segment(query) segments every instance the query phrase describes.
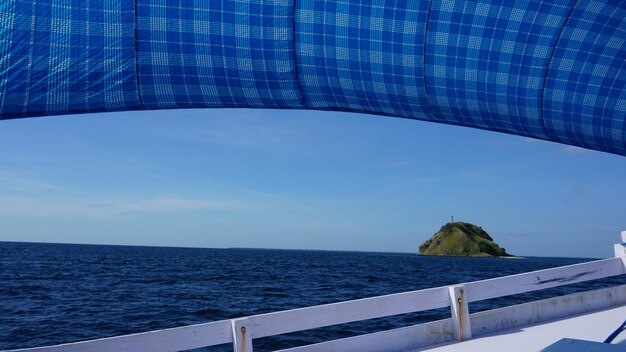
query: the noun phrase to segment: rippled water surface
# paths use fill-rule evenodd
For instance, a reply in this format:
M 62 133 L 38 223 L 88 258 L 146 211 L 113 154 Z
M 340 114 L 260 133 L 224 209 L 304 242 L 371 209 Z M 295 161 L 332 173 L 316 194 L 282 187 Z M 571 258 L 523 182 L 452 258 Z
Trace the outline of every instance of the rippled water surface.
M 307 306 L 458 283 L 581 262 L 585 259 L 565 258 L 489 259 L 440 257 L 420 257 L 409 254 L 247 249 L 205 249 L 18 243 L 0 242 L 0 350 L 48 345 L 199 323 Z M 342 325 L 253 341 L 256 351 L 266 351 L 408 325 L 446 317 L 450 313 L 445 309 Z M 473 311 L 623 282 L 624 277 L 618 277 L 477 303 L 470 306 Z M 216 351 L 232 351 L 232 347 L 223 346 L 207 350 Z

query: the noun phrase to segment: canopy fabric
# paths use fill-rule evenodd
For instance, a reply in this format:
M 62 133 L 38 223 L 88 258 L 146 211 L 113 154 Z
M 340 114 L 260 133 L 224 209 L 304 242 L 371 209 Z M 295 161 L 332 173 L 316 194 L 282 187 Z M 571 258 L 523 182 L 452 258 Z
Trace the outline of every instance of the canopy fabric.
M 0 0 L 0 119 L 34 116 L 145 109 L 241 107 L 338 110 L 386 115 L 473 127 L 565 143 L 626 156 L 626 0 L 213 0 Z

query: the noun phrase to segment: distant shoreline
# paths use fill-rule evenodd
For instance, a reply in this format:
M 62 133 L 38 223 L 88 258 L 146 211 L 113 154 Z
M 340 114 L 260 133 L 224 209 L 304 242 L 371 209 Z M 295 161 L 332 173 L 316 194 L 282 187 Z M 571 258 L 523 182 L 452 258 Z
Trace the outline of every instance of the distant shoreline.
M 22 244 L 45 245 L 61 245 L 84 246 L 100 246 L 123 247 L 152 248 L 165 248 L 202 250 L 248 250 L 305 251 L 334 252 L 361 253 L 376 253 L 390 255 L 413 255 L 428 257 L 454 257 L 458 258 L 462 257 L 471 258 L 498 258 L 496 257 L 480 257 L 456 256 L 423 255 L 413 252 L 385 251 L 352 250 L 332 249 L 313 249 L 291 248 L 281 248 L 227 247 L 189 246 L 162 245 L 144 244 L 118 244 L 96 243 L 51 242 L 35 241 L 0 240 L 0 244 Z M 592 260 L 604 259 L 605 257 L 562 256 L 555 256 L 545 255 L 539 256 L 527 255 L 525 256 L 502 257 L 505 258 L 518 259 L 541 258 L 569 259 Z

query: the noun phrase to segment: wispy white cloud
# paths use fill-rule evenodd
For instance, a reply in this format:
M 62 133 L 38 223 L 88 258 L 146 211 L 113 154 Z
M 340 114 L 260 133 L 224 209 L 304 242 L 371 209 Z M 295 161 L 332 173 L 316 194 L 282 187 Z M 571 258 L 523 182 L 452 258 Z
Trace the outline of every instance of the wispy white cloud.
M 329 112 L 322 115 L 319 111 L 244 109 L 235 109 L 226 113 L 221 110 L 190 110 L 189 113 L 197 116 L 190 116 L 187 124 L 182 124 L 178 121 L 160 124 L 141 132 L 162 138 L 166 138 L 185 143 L 222 145 L 284 153 L 295 153 L 305 155 L 318 155 L 331 153 L 335 156 L 353 152 L 356 143 L 366 144 L 367 136 L 355 141 L 345 137 L 355 133 L 354 131 L 347 133 L 339 128 L 336 122 L 338 115 L 333 118 L 327 116 L 338 113 Z
M 77 198 L 63 197 L 48 198 L 22 195 L 18 196 L 0 195 L 0 215 L 30 217 L 65 216 L 76 216 L 86 218 L 106 218 L 125 217 L 144 214 L 169 213 L 183 211 L 227 211 L 247 209 L 250 205 L 240 201 L 216 199 L 197 199 L 172 196 L 158 196 L 150 198 L 108 197 Z
M 460 170 L 458 173 L 458 179 L 470 181 L 476 180 L 494 182 L 502 180 L 502 176 L 498 173 L 487 170 L 468 169 L 466 170 Z
M 245 206 L 243 203 L 231 200 L 207 199 L 195 199 L 179 197 L 156 197 L 145 199 L 114 199 L 105 201 L 87 202 L 83 204 L 84 208 L 99 212 L 103 211 L 110 214 L 148 213 L 169 212 L 191 210 L 231 210 L 240 209 Z
M 375 167 L 386 168 L 399 168 L 408 166 L 412 164 L 411 162 L 407 161 L 392 161 L 390 162 L 382 162 L 369 164 L 369 166 Z
M 186 212 L 230 212 L 243 211 L 284 213 L 300 209 L 305 212 L 309 209 L 325 208 L 334 205 L 329 200 L 285 195 L 228 185 L 212 186 L 193 194 L 186 191 L 161 192 L 156 189 L 122 193 L 118 191 L 93 193 L 86 193 L 62 181 L 54 182 L 28 172 L 13 172 L 0 170 L 0 216 L 31 218 L 36 217 L 76 217 L 94 219 L 124 219 L 149 215 L 164 215 Z
M 235 146 L 251 147 L 268 146 L 279 146 L 284 144 L 287 133 L 281 133 L 280 131 L 254 130 L 247 126 L 239 128 L 225 128 L 209 130 L 192 130 L 180 131 L 177 137 L 181 137 L 196 142 L 223 144 Z
M 4 164 L 13 163 L 21 163 L 46 162 L 50 160 L 48 160 L 42 157 L 31 153 L 21 152 L 4 152 L 0 151 L 0 163 Z
M 13 172 L 0 170 L 0 190 L 13 193 L 26 193 L 31 194 L 35 193 L 48 192 L 59 189 L 59 186 L 49 182 L 36 179 L 32 177 L 27 173 Z
M 265 123 L 262 121 L 269 118 L 262 116 L 264 112 L 260 112 L 253 110 L 241 110 L 241 115 L 230 115 L 226 117 L 218 115 L 200 122 L 196 121 L 193 125 L 193 128 L 178 127 L 170 130 L 165 135 L 174 138 L 194 142 L 220 144 L 245 147 L 282 147 L 290 144 L 299 139 L 304 131 L 292 128 L 287 124 Z
M 594 192 L 592 190 L 588 188 L 579 187 L 572 190 L 571 193 L 577 195 L 586 195 Z
M 568 145 L 566 146 L 562 146 L 561 149 L 562 152 L 570 154 L 581 154 L 590 153 L 593 151 L 591 150 L 575 146 Z
M 527 137 L 523 137 L 523 140 L 528 143 L 537 143 L 542 142 L 544 141 L 535 138 Z

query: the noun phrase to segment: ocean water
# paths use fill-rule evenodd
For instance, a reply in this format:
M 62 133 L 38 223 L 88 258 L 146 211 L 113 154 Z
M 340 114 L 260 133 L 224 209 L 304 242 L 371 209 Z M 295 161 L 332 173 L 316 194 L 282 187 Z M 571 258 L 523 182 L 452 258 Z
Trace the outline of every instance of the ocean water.
M 41 346 L 180 326 L 327 303 L 465 282 L 582 262 L 590 259 L 570 258 L 535 258 L 517 259 L 433 257 L 420 257 L 410 254 L 321 251 L 239 249 L 207 249 L 0 242 L 0 350 Z M 448 308 L 330 327 L 255 340 L 255 351 L 267 351 L 399 327 L 449 317 Z M 470 304 L 470 310 L 476 311 L 625 282 L 624 277 L 617 277 Z M 202 350 L 211 351 L 233 351 L 231 346 L 219 346 Z

